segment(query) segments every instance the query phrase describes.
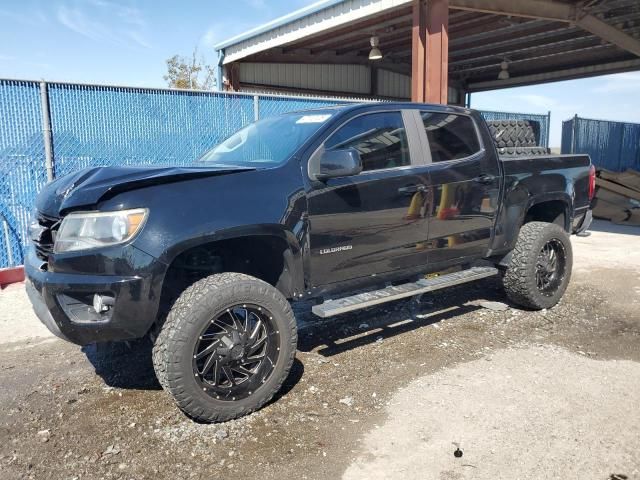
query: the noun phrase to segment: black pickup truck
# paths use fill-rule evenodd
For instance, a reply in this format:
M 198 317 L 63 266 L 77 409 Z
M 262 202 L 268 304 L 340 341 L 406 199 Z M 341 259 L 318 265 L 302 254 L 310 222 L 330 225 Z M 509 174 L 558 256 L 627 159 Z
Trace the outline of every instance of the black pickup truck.
M 551 308 L 559 301 L 568 284 L 572 266 L 571 234 L 585 230 L 591 221 L 590 200 L 594 192 L 595 172 L 587 155 L 498 155 L 492 133 L 478 112 L 462 108 L 406 103 L 386 103 L 343 106 L 286 114 L 252 123 L 197 159 L 191 167 L 143 168 L 109 167 L 84 170 L 49 183 L 39 194 L 30 234 L 33 243 L 26 254 L 27 289 L 37 315 L 55 335 L 78 344 L 150 337 L 154 343 L 152 355 L 158 381 L 188 415 L 202 421 L 221 421 L 242 416 L 264 405 L 279 389 L 292 366 L 298 334 L 290 302 L 316 298 L 313 312 L 323 318 L 500 274 L 508 297 L 516 304 L 533 309 Z

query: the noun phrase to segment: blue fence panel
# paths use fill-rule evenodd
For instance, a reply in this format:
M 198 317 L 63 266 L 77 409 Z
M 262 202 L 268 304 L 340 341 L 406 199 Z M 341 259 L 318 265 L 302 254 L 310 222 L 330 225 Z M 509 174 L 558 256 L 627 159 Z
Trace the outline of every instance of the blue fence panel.
M 539 134 L 538 145 L 548 147 L 549 143 L 550 114 L 546 115 L 540 114 L 533 114 L 509 112 L 486 111 L 482 110 L 480 112 L 486 121 L 509 120 L 526 120 L 536 122 L 540 125 Z
M 259 99 L 259 105 L 258 110 L 260 118 L 265 118 L 288 112 L 299 110 L 304 110 L 324 107 L 353 102 L 353 100 L 347 100 L 341 101 L 338 99 L 334 100 L 324 99 L 318 99 L 302 97 L 289 97 L 262 95 L 258 97 Z
M 621 154 L 619 163 L 618 163 L 620 172 L 621 171 L 628 169 L 640 170 L 640 124 L 628 123 L 624 123 L 622 129 Z
M 574 117 L 573 119 L 563 122 L 562 143 L 562 153 L 584 153 L 589 154 L 593 163 L 597 167 L 619 172 L 628 169 L 640 170 L 640 124 L 628 123 L 589 119 Z
M 89 167 L 116 165 L 186 165 L 198 158 L 201 154 L 256 118 L 265 118 L 289 111 L 310 109 L 366 100 L 282 96 L 271 94 L 260 95 L 52 83 L 48 83 L 49 107 L 52 132 L 54 177 L 58 177 Z M 23 263 L 22 246 L 26 244 L 30 211 L 38 191 L 46 182 L 46 175 L 39 82 L 0 80 L 0 268 Z M 486 119 L 528 119 L 540 122 L 543 144 L 547 144 L 548 116 L 498 112 L 482 112 Z M 6 248 L 4 221 L 8 226 L 10 250 Z
M 54 134 L 55 176 L 60 176 L 87 167 L 111 165 L 186 165 L 191 163 L 203 153 L 246 124 L 254 120 L 253 99 L 247 96 L 233 96 L 220 93 L 140 89 L 59 84 L 51 84 L 49 89 L 52 127 Z
M 39 83 L 35 82 L 0 80 L 0 268 L 23 264 L 22 246 L 26 240 L 31 208 L 36 194 L 46 182 L 46 176 Z M 4 222 L 9 233 L 7 240 Z
M 572 118 L 571 120 L 564 121 L 562 122 L 561 143 L 561 154 L 567 154 L 572 152 L 574 136 L 573 138 L 573 127 L 574 123 Z

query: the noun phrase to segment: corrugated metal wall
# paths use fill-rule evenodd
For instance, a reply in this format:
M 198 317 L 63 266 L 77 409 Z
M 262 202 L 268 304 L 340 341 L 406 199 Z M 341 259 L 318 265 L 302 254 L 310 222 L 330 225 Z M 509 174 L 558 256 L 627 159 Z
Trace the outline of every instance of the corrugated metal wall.
M 581 118 L 577 116 L 564 122 L 562 128 L 562 142 L 561 147 L 562 153 L 585 153 L 589 154 L 594 165 L 601 168 L 619 172 L 629 169 L 640 170 L 640 124 Z
M 305 64 L 295 63 L 274 63 L 248 62 L 239 64 L 240 82 L 241 90 L 261 92 L 270 91 L 285 91 L 289 89 L 311 95 L 326 94 L 348 96 L 359 96 L 382 99 L 395 100 L 410 100 L 411 94 L 411 76 L 381 68 L 375 68 L 376 86 L 373 92 L 371 86 L 371 67 L 367 65 Z M 463 105 L 464 99 L 460 89 L 450 86 L 448 95 L 450 104 L 457 105 Z
M 363 65 L 298 64 L 241 63 L 240 63 L 240 80 L 241 84 L 259 85 L 289 88 L 303 90 L 313 90 L 327 92 L 334 92 L 349 93 L 359 95 L 369 95 L 371 86 L 371 80 L 369 68 Z
M 377 69 L 377 91 L 374 95 L 391 98 L 408 99 L 411 97 L 411 77 L 406 75 L 401 74 L 382 69 Z
M 303 64 L 247 63 L 239 63 L 240 73 L 240 83 L 244 86 L 257 86 L 287 88 L 310 91 L 343 93 L 396 99 L 410 99 L 411 80 L 409 76 L 383 69 L 376 69 L 377 81 L 377 92 L 371 92 L 371 69 L 367 65 Z

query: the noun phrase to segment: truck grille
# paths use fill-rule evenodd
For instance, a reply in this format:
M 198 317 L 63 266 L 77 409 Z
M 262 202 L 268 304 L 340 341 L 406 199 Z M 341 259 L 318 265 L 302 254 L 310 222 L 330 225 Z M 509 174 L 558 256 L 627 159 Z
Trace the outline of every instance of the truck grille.
M 37 216 L 37 221 L 30 226 L 29 231 L 31 239 L 35 246 L 37 257 L 44 261 L 48 261 L 48 257 L 53 251 L 54 244 L 57 231 L 60 225 L 61 219 L 44 215 L 40 213 Z

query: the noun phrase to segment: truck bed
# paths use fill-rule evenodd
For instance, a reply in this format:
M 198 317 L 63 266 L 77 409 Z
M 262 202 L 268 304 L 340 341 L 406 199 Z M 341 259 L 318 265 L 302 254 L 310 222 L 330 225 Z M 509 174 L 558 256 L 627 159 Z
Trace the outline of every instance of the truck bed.
M 499 154 L 498 156 L 505 168 L 505 174 L 525 173 L 530 173 L 534 172 L 538 173 L 542 170 L 557 170 L 572 169 L 576 168 L 585 171 L 588 175 L 588 168 L 591 162 L 589 156 L 585 154 L 572 154 L 556 155 L 552 154 L 540 155 L 503 155 Z M 552 172 L 543 172 L 547 174 Z

